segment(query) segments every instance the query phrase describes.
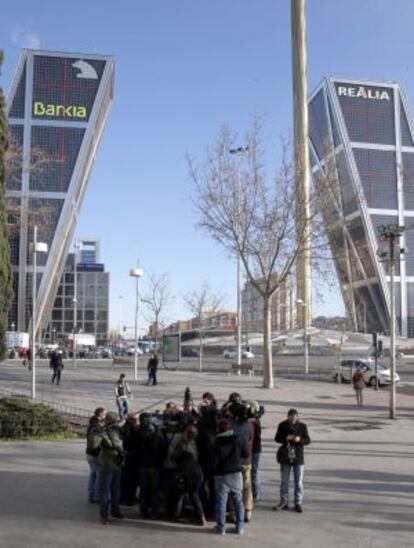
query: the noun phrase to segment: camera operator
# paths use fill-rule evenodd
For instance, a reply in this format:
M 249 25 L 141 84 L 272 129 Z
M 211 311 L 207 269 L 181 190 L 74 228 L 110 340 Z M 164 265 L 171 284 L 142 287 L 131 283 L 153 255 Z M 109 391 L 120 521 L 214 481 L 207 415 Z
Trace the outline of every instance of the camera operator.
M 161 504 L 160 496 L 161 480 L 161 472 L 163 461 L 165 457 L 165 439 L 159 427 L 161 423 L 158 416 L 152 416 L 148 413 L 142 413 L 140 416 L 140 427 L 138 431 L 138 453 L 140 496 L 140 516 L 145 519 L 150 518 L 158 518 Z
M 98 465 L 99 473 L 100 513 L 102 524 L 108 523 L 109 507 L 110 505 L 112 517 L 120 519 L 123 517 L 120 511 L 120 490 L 121 472 L 124 456 L 121 431 L 116 413 L 108 412 L 105 418 L 105 426 L 103 431 L 98 431 L 93 435 L 97 438 L 94 442 L 94 447 L 99 447 Z
M 249 419 L 249 411 L 247 405 L 236 400 L 231 403 L 227 406 L 227 412 L 231 414 L 232 420 L 233 430 L 240 440 L 242 444 L 247 445 L 248 449 L 247 454 L 240 459 L 243 482 L 243 500 L 245 511 L 244 522 L 248 522 L 252 519 L 253 504 L 253 500 L 251 475 L 252 449 L 254 432 L 252 423 Z M 230 513 L 234 518 L 234 507 L 230 506 Z

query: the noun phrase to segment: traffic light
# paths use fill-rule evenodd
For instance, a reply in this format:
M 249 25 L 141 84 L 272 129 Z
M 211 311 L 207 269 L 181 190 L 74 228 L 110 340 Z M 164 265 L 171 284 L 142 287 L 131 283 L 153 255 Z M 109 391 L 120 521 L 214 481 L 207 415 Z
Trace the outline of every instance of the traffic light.
M 378 352 L 379 354 L 382 353 L 383 349 L 383 342 L 384 341 L 380 340 L 378 342 Z
M 372 334 L 373 346 L 375 349 L 375 350 L 377 349 L 378 339 L 378 334 L 377 332 L 373 332 Z

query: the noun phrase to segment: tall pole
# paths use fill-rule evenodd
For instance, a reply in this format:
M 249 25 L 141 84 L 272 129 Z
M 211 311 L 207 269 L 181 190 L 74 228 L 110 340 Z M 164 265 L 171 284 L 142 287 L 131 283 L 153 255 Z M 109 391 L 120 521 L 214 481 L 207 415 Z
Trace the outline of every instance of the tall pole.
M 304 337 L 305 341 L 304 348 L 305 370 L 305 375 L 308 376 L 309 367 L 308 346 L 308 322 L 306 321 L 304 325 Z M 305 303 L 304 308 L 306 311 L 307 306 Z
M 297 287 L 297 298 L 307 305 L 306 307 L 297 306 L 298 328 L 304 328 L 312 316 L 311 299 L 310 222 L 310 209 L 309 205 L 310 191 L 309 157 L 308 142 L 307 65 L 306 33 L 305 0 L 291 0 L 292 67 L 294 116 L 294 151 L 297 229 L 297 238 L 300 239 L 299 250 L 296 267 Z
M 395 244 L 404 233 L 405 227 L 398 225 L 381 225 L 379 228 L 380 240 L 388 244 L 388 262 L 390 273 L 390 334 L 391 368 L 390 391 L 389 414 L 390 419 L 396 419 L 396 388 L 395 379 L 396 371 L 395 348 L 396 315 L 395 298 Z M 381 253 L 381 256 L 387 256 L 387 253 Z
M 139 301 L 139 277 L 136 277 L 136 296 L 135 319 L 135 342 L 134 365 L 134 380 L 137 381 L 138 379 L 138 323 Z
M 37 248 L 37 226 L 34 226 L 33 231 L 33 254 L 32 287 L 32 327 L 31 331 L 32 369 L 32 377 L 31 394 L 32 400 L 36 400 L 36 350 L 35 346 L 36 328 L 36 295 L 37 285 L 36 281 L 37 275 L 37 254 L 36 256 Z
M 237 315 L 236 338 L 236 358 L 239 376 L 241 373 L 242 345 L 242 308 L 241 285 L 242 285 L 241 278 L 241 260 L 240 253 L 238 253 L 237 260 Z M 240 146 L 240 147 L 228 150 L 230 154 L 235 154 L 239 155 L 238 168 L 237 191 L 238 224 L 237 229 L 240 237 L 241 198 L 241 160 L 244 153 L 248 151 L 248 146 Z
M 73 305 L 74 303 L 73 312 L 73 366 L 76 370 L 77 362 L 76 354 L 77 350 L 76 338 L 77 332 L 77 251 L 78 247 L 75 239 L 74 250 L 74 292 Z
M 390 250 L 389 248 L 391 284 L 390 292 L 391 302 L 390 340 L 391 360 L 391 375 L 390 398 L 390 419 L 396 419 L 396 398 L 395 375 L 396 371 L 395 356 L 395 270 L 394 247 L 395 238 L 394 236 L 389 239 Z

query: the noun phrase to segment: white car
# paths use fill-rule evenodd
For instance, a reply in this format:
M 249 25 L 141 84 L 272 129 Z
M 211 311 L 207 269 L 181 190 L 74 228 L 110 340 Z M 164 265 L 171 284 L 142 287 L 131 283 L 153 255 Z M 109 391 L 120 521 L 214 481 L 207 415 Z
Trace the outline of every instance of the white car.
M 223 357 L 226 359 L 235 359 L 237 354 L 235 350 L 225 350 L 223 353 Z M 254 354 L 252 352 L 245 350 L 243 350 L 241 354 L 241 358 L 244 359 L 252 359 L 254 358 Z
M 333 368 L 333 377 L 336 382 L 339 374 L 341 382 L 351 382 L 353 375 L 357 369 L 362 371 L 365 384 L 371 386 L 375 386 L 376 381 L 375 370 L 375 364 L 374 360 L 368 359 L 352 359 L 341 361 L 340 370 L 338 373 L 338 367 Z M 385 365 L 378 363 L 378 382 L 379 386 L 391 383 L 391 370 Z M 394 382 L 398 383 L 400 380 L 399 374 L 395 373 Z

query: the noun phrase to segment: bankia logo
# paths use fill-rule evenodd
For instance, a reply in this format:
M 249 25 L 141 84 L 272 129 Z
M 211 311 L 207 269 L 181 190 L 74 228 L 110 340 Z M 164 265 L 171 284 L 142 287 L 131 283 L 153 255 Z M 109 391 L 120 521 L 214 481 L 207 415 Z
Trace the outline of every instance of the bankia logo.
M 381 100 L 391 101 L 390 93 L 392 92 L 386 90 L 383 88 L 377 88 L 362 86 L 352 86 L 339 85 L 337 88 L 338 97 L 345 96 L 343 97 L 360 98 L 370 100 L 376 100 L 383 101 Z
M 85 119 L 87 118 L 87 112 L 86 107 L 77 105 L 68 105 L 68 106 L 56 104 L 46 104 L 40 101 L 35 101 L 33 105 L 33 112 L 34 116 L 54 117 Z

